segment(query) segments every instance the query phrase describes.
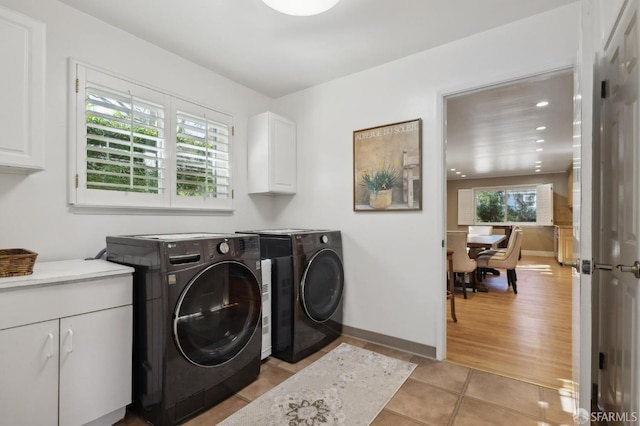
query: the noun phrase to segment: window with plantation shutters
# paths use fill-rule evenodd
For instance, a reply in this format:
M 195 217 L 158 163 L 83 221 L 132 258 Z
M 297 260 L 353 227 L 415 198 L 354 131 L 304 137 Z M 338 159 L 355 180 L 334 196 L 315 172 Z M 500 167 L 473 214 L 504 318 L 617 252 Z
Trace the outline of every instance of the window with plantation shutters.
M 213 210 L 232 210 L 231 150 L 232 121 L 231 116 L 106 72 L 74 62 L 71 67 L 75 72 L 75 114 L 72 125 L 75 132 L 72 151 L 74 168 L 72 172 L 71 203 L 81 207 L 188 210 L 194 209 Z
M 85 102 L 86 138 L 86 184 L 88 189 L 95 189 L 159 194 L 164 190 L 163 181 L 165 163 L 164 140 L 164 109 L 162 105 L 157 105 L 126 93 L 120 93 L 88 82 L 86 86 Z
M 458 225 L 489 224 L 497 225 L 504 224 L 534 224 L 542 226 L 548 226 L 553 225 L 553 184 L 548 184 L 533 186 L 512 186 L 464 189 L 458 190 Z
M 176 196 L 186 196 L 224 198 L 230 198 L 229 141 L 229 128 L 227 124 L 208 119 L 206 116 L 200 117 L 178 110 L 177 115 L 176 160 Z

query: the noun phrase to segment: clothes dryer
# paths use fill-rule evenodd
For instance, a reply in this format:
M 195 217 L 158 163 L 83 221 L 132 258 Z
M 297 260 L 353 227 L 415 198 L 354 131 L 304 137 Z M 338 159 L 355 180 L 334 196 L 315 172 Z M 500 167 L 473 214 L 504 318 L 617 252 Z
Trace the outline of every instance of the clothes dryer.
M 134 293 L 133 410 L 156 426 L 173 425 L 183 421 L 216 404 L 255 380 L 260 372 L 262 339 L 261 328 L 261 282 L 259 238 L 254 235 L 201 233 L 123 236 L 107 237 L 107 260 L 134 267 Z
M 317 351 L 341 335 L 342 331 L 344 279 L 342 241 L 340 231 L 332 230 L 278 229 L 268 230 L 242 231 L 260 235 L 261 256 L 265 259 L 272 259 L 272 356 L 288 362 L 294 363 Z

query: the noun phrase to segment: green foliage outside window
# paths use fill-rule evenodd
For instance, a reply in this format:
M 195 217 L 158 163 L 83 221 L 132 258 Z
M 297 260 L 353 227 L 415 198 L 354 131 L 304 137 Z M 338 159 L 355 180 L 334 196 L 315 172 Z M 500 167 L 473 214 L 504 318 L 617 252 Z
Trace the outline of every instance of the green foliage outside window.
M 507 191 L 507 204 L 508 208 L 507 217 L 507 221 L 512 222 L 536 222 L 536 191 L 526 190 L 522 191 Z
M 504 191 L 499 190 L 497 191 L 478 191 L 476 194 L 476 214 L 478 222 L 494 223 L 505 222 L 505 195 Z
M 131 152 L 131 126 L 120 121 L 106 119 L 89 113 L 86 115 L 87 127 L 87 189 L 94 189 L 149 193 L 159 193 L 159 163 L 161 159 L 157 145 L 158 131 L 143 127 L 133 126 L 133 152 Z
M 511 222 L 515 223 L 532 222 L 536 222 L 536 189 L 500 189 L 498 190 L 480 190 L 476 192 L 476 215 L 478 223 L 496 223 Z

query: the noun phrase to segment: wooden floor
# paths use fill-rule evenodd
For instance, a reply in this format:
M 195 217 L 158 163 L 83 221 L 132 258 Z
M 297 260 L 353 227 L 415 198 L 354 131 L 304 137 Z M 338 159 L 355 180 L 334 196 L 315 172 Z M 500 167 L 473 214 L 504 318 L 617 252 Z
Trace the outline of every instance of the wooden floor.
M 571 269 L 560 266 L 553 257 L 522 257 L 517 268 L 517 296 L 507 285 L 504 271 L 497 277 L 488 275 L 485 281 L 489 288 L 489 293 L 468 292 L 468 299 L 464 300 L 460 289 L 456 293 L 456 311 L 458 322 L 454 324 L 449 314 L 447 326 L 447 361 L 539 385 L 557 389 L 572 390 L 572 357 L 571 353 L 572 325 Z

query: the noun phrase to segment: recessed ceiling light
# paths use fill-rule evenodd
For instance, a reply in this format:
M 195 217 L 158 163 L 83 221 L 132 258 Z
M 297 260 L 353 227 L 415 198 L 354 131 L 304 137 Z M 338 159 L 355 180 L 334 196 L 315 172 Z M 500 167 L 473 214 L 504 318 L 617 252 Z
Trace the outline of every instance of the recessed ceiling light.
M 535 171 L 536 173 L 542 171 L 540 169 L 536 169 Z
M 467 176 L 463 174 L 463 175 L 460 176 L 463 178 L 465 178 Z
M 541 161 L 539 160 L 534 163 L 536 164 L 541 164 Z
M 536 143 L 542 143 L 546 140 L 542 139 L 538 139 L 537 141 L 536 139 Z
M 456 174 L 459 175 L 462 173 L 459 171 L 457 171 Z
M 543 151 L 543 148 L 540 148 L 536 149 L 536 152 L 540 152 Z
M 456 169 L 455 168 L 451 168 L 450 171 L 456 171 Z
M 547 101 L 541 101 L 536 104 L 537 107 L 543 107 L 548 105 L 550 103 Z
M 540 126 L 536 128 L 536 130 L 541 131 L 541 130 L 545 130 L 546 128 L 546 126 Z

